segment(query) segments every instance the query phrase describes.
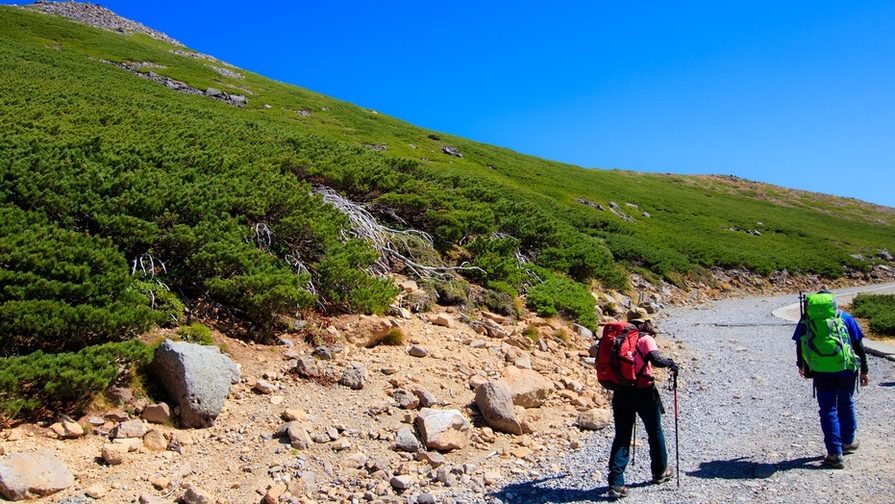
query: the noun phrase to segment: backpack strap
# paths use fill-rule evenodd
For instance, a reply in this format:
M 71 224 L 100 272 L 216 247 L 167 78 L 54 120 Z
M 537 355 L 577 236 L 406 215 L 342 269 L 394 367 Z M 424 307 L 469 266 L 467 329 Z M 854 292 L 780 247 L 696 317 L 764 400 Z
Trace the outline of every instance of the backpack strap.
M 649 363 L 648 356 L 643 354 L 640 348 L 639 343 L 640 339 L 647 333 L 640 332 L 638 329 L 638 343 L 636 348 L 636 352 L 640 355 L 643 361 L 643 365 L 641 366 L 640 370 L 635 372 L 635 386 L 643 376 Z M 651 384 L 655 384 L 655 379 L 651 376 L 650 378 Z

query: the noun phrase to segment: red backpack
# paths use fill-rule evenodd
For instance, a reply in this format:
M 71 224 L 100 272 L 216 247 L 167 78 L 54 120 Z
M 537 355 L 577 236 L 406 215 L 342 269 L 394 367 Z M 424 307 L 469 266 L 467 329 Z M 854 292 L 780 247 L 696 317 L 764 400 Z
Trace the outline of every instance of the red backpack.
M 602 336 L 599 343 L 596 361 L 597 377 L 600 384 L 605 388 L 612 391 L 636 386 L 638 379 L 645 369 L 645 363 L 642 369 L 636 371 L 634 356 L 638 350 L 639 330 L 633 324 L 622 322 L 609 322 L 604 326 Z

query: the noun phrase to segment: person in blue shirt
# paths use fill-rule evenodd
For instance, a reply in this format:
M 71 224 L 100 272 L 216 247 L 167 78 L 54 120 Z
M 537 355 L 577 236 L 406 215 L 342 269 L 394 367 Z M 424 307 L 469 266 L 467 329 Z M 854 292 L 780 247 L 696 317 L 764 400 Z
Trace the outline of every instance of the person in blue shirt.
M 839 310 L 837 305 L 836 310 L 840 315 L 849 337 L 853 352 L 859 361 L 860 372 L 849 370 L 834 372 L 812 372 L 803 357 L 801 340 L 807 333 L 807 323 L 805 314 L 797 325 L 792 338 L 796 342 L 797 364 L 800 376 L 804 378 L 812 378 L 819 409 L 820 422 L 827 454 L 822 461 L 823 465 L 838 469 L 845 468 L 843 454 L 851 454 L 858 449 L 859 443 L 856 437 L 857 423 L 853 395 L 857 383 L 864 387 L 869 384 L 868 364 L 862 340 L 865 335 L 855 320 L 849 313 Z M 819 294 L 832 294 L 823 289 Z

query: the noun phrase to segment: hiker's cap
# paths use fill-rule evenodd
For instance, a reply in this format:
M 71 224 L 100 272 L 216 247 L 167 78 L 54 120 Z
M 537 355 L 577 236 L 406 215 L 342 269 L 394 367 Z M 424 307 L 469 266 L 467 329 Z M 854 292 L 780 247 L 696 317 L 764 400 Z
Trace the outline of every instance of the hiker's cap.
M 643 307 L 635 306 L 630 309 L 627 313 L 626 317 L 628 322 L 637 323 L 641 323 L 647 321 L 651 319 L 649 314 Z

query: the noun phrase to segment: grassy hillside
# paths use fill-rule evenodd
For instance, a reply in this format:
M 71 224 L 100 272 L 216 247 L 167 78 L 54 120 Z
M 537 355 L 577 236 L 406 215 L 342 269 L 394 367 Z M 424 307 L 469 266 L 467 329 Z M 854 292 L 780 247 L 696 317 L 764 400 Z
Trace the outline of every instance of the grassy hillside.
M 283 318 L 311 310 L 329 312 L 383 312 L 397 290 L 376 272 L 374 247 L 351 232 L 348 217 L 324 202 L 315 187 L 331 187 L 393 229 L 423 231 L 433 238 L 434 253 L 424 252 L 425 242 L 404 243 L 403 253 L 425 258 L 430 267 L 467 267 L 454 282 L 422 281 L 442 303 L 482 304 L 494 310 L 512 310 L 512 298 L 526 293 L 530 304 L 545 313 L 564 311 L 592 326 L 593 303 L 587 291 L 592 282 L 622 289 L 631 270 L 682 285 L 702 267 L 745 267 L 763 274 L 781 270 L 839 277 L 846 267 L 866 270 L 882 249 L 895 250 L 895 210 L 858 202 L 721 177 L 699 177 L 593 170 L 547 161 L 417 127 L 386 116 L 211 60 L 179 54 L 182 49 L 143 35 L 122 35 L 11 7 L 0 7 L 0 281 L 0 345 L 8 355 L 42 349 L 64 351 L 126 338 L 155 324 L 181 324 L 184 305 L 194 312 L 204 305 L 246 323 L 256 335 L 269 334 Z M 203 96 L 180 93 L 111 63 L 127 64 L 137 72 L 170 78 L 202 91 L 210 87 L 248 97 L 242 108 Z M 483 291 L 469 289 L 466 281 L 484 286 Z M 609 209 L 612 201 L 628 220 Z

